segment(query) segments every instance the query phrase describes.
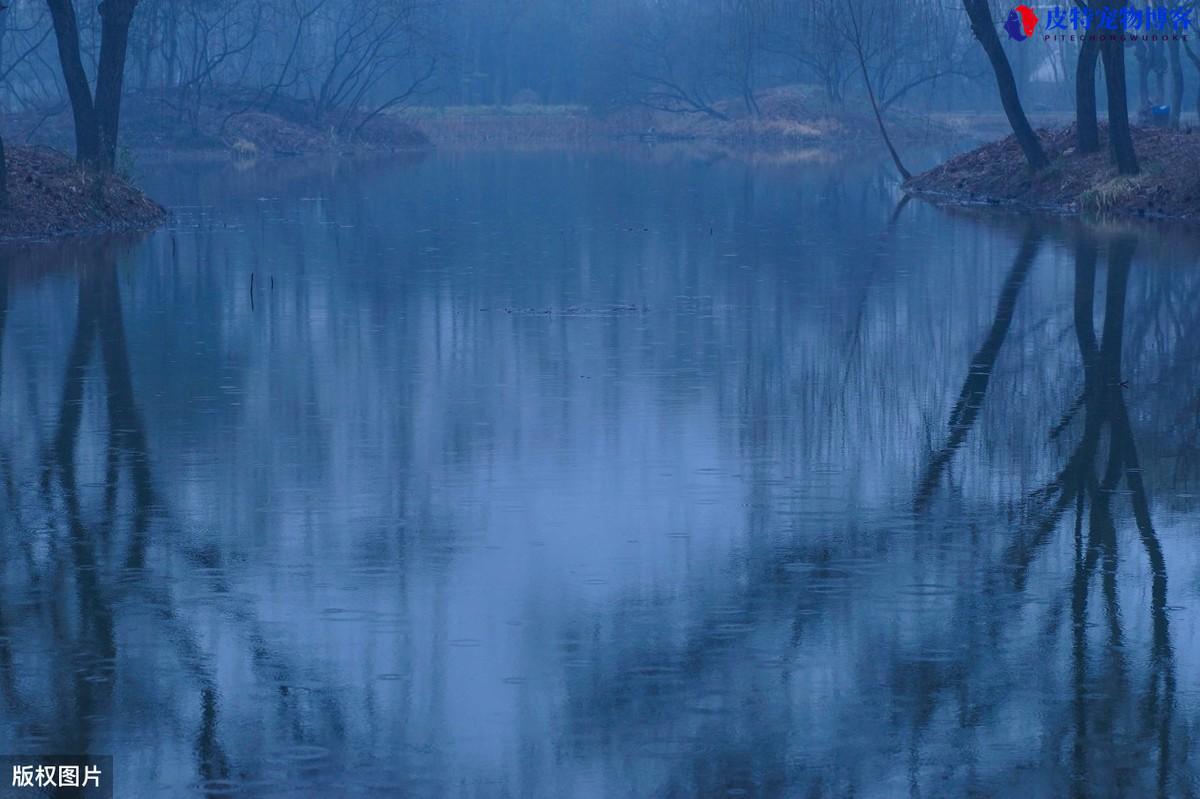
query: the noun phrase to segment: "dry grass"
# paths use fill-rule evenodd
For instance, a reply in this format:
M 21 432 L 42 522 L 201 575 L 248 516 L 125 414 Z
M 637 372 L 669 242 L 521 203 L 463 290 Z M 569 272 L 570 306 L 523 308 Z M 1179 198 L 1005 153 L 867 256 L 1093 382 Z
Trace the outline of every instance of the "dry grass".
M 1078 202 L 1080 210 L 1101 215 L 1113 213 L 1131 198 L 1136 196 L 1149 179 L 1146 175 L 1132 176 L 1118 176 L 1086 189 L 1080 193 Z
M 515 148 L 578 147 L 597 137 L 596 120 L 584 110 L 573 106 L 512 106 L 506 107 L 460 106 L 441 109 L 406 109 L 395 114 L 394 118 L 418 130 L 436 146 L 464 147 L 477 146 Z
M 878 141 L 879 135 L 872 113 L 860 104 L 830 105 L 814 87 L 794 86 L 765 90 L 757 96 L 759 114 L 749 114 L 741 100 L 727 99 L 714 103 L 714 110 L 726 118 L 699 113 L 669 113 L 631 106 L 609 114 L 594 114 L 581 105 L 460 106 L 441 108 L 412 108 L 397 112 L 396 116 L 421 130 L 438 146 L 486 146 L 560 148 L 633 140 L 702 142 L 736 151 L 807 151 L 819 148 L 829 150 L 853 148 Z M 951 134 L 949 126 L 895 108 L 886 114 L 890 134 L 899 141 L 922 141 Z
M 421 118 L 515 116 L 544 116 L 585 115 L 589 112 L 586 106 L 576 105 L 549 105 L 525 103 L 505 106 L 487 105 L 429 106 L 411 106 L 395 113 L 399 115 Z

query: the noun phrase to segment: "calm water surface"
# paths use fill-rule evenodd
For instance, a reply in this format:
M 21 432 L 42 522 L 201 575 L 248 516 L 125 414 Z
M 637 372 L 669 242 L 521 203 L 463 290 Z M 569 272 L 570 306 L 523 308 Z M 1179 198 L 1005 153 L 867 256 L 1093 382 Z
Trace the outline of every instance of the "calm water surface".
M 1200 238 L 1169 231 L 948 213 L 899 199 L 885 165 L 750 164 L 655 155 L 443 154 L 408 163 L 147 166 L 144 183 L 176 211 L 170 228 L 141 239 L 6 249 L 0 262 L 0 751 L 115 754 L 119 796 L 429 796 L 433 797 L 1008 796 L 1182 796 L 1198 794 L 1200 519 Z

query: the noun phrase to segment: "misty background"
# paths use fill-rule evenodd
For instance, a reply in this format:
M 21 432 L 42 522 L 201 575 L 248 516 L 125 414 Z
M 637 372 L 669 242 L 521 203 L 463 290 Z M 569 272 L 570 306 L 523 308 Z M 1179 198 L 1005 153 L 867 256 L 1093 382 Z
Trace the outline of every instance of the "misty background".
M 271 107 L 347 129 L 350 110 L 380 114 L 406 106 L 572 106 L 598 114 L 639 107 L 710 116 L 761 115 L 763 96 L 778 88 L 805 83 L 829 106 L 866 102 L 858 57 L 860 51 L 883 109 L 902 104 L 921 111 L 996 110 L 996 90 L 983 53 L 973 39 L 961 4 L 944 0 L 622 0 L 605 3 L 564 0 L 140 0 L 130 29 L 125 94 L 158 103 L 161 115 L 197 115 L 202 105 L 221 100 L 231 114 L 239 108 Z M 50 16 L 44 0 L 12 0 L 0 14 L 0 108 L 49 115 L 68 111 Z M 1077 42 L 1013 42 L 1002 37 L 1023 99 L 1031 112 L 1071 111 Z M 1174 80 L 1196 81 L 1191 44 L 1137 43 L 1126 60 L 1139 105 L 1164 99 Z M 95 70 L 100 40 L 99 3 L 78 4 L 82 56 L 86 69 Z M 23 132 L 36 139 L 37 127 Z

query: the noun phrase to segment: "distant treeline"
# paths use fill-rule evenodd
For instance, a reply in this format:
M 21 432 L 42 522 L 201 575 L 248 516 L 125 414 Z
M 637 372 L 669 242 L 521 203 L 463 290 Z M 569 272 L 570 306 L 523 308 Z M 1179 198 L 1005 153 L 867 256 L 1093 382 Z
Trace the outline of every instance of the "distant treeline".
M 414 101 L 439 105 L 575 104 L 602 110 L 635 104 L 688 113 L 713 114 L 716 98 L 738 97 L 754 115 L 759 91 L 795 82 L 817 85 L 832 104 L 866 99 L 855 44 L 858 40 L 881 107 L 919 99 L 924 107 L 979 107 L 996 102 L 985 56 L 974 41 L 963 5 L 932 0 L 436 0 L 156 0 L 58 3 L 53 0 L 9 0 L 0 15 L 0 107 L 6 110 L 53 109 L 67 103 L 50 10 L 56 5 L 75 6 L 83 68 L 93 74 L 99 67 L 104 8 L 127 5 L 134 9 L 128 37 L 126 91 L 172 91 L 194 106 L 212 91 L 229 87 L 255 92 L 247 100 L 304 103 L 315 116 L 330 117 L 349 107 L 368 112 Z M 1018 86 L 1038 102 L 1071 101 L 1078 42 L 1004 42 Z M 1144 43 L 1135 52 L 1143 103 L 1151 101 L 1169 62 L 1166 45 Z M 992 18 L 1000 25 L 1008 10 L 992 3 Z
M 123 97 L 152 98 L 175 119 L 224 131 L 224 121 L 250 110 L 265 110 L 341 136 L 355 136 L 373 119 L 405 105 L 479 106 L 530 105 L 578 106 L 601 112 L 633 106 L 719 119 L 760 115 L 762 93 L 779 85 L 808 84 L 830 105 L 869 104 L 879 122 L 899 102 L 923 109 L 1005 109 L 1036 167 L 1040 161 L 1019 107 L 1072 112 L 1081 102 L 1096 104 L 1095 65 L 1100 60 L 1120 79 L 1097 98 L 1102 112 L 1118 97 L 1124 118 L 1125 71 L 1136 72 L 1136 112 L 1147 115 L 1151 106 L 1170 105 L 1169 123 L 1178 127 L 1184 98 L 1184 57 L 1200 69 L 1200 60 L 1185 42 L 1136 42 L 1110 48 L 1089 47 L 1065 37 L 1014 42 L 1003 30 L 1010 8 L 983 0 L 493 0 L 5 0 L 0 7 L 0 110 L 24 115 L 23 137 L 35 135 L 38 121 L 71 109 L 80 160 L 112 168 Z M 1115 13 L 1125 0 L 1080 0 L 1077 5 Z M 1153 0 L 1150 5 L 1177 13 L 1191 8 L 1177 0 Z

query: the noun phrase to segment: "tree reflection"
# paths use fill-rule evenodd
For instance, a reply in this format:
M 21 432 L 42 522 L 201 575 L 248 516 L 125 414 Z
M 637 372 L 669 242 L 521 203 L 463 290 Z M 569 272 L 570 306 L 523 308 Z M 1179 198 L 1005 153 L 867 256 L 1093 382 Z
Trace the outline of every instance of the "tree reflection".
M 968 373 L 949 419 L 949 433 L 945 444 L 931 459 L 917 489 L 915 504 L 918 513 L 927 506 L 943 474 L 954 454 L 963 443 L 974 425 L 985 400 L 996 362 L 1010 329 L 1020 293 L 1038 254 L 1044 234 L 1042 228 L 1033 221 L 1026 225 L 1021 244 L 1000 294 L 995 315 L 987 336 L 969 364 Z
M 6 521 L 14 553 L 0 583 L 0 700 L 18 738 L 43 748 L 139 746 L 127 729 L 141 723 L 164 747 L 145 761 L 198 794 L 255 793 L 247 782 L 278 777 L 288 788 L 367 767 L 369 781 L 414 774 L 413 793 L 473 785 L 480 795 L 571 793 L 597 772 L 621 776 L 603 787 L 630 795 L 1002 795 L 1019 781 L 1046 795 L 1184 793 L 1190 707 L 1175 696 L 1186 653 L 1169 622 L 1166 568 L 1174 543 L 1162 500 L 1151 501 L 1179 391 L 1138 398 L 1144 372 L 1186 388 L 1176 370 L 1189 357 L 1174 331 L 1158 338 L 1158 316 L 1191 318 L 1161 277 L 1135 235 L 1020 222 L 992 262 L 989 236 L 950 230 L 954 252 L 984 250 L 978 264 L 936 263 L 910 226 L 929 222 L 912 206 L 840 253 L 811 247 L 821 279 L 789 284 L 800 271 L 773 267 L 772 234 L 718 243 L 681 232 L 654 262 L 688 265 L 684 279 L 664 271 L 655 296 L 685 298 L 686 306 L 625 321 L 516 318 L 468 311 L 491 304 L 485 284 L 408 274 L 396 285 L 370 271 L 347 284 L 311 259 L 250 315 L 238 267 L 188 272 L 203 287 L 188 294 L 174 276 L 119 279 L 120 246 L 80 254 L 65 280 L 45 280 L 8 315 L 0 292 L 6 403 L 26 376 L 35 420 L 16 491 L 29 519 Z M 613 497 L 634 500 L 609 563 L 587 550 L 616 526 L 602 521 L 572 540 L 570 526 Z M 317 244 L 339 235 L 336 263 L 410 240 L 379 224 L 363 237 L 303 226 Z M 152 343 L 139 324 L 166 307 L 189 318 Z M 212 237 L 181 241 L 178 263 L 220 261 Z M 942 413 L 929 458 L 922 460 L 914 412 Z M 264 270 L 235 237 L 222 237 L 227 262 Z M 36 305 L 78 309 L 27 334 Z M 744 270 L 715 265 L 724 252 L 755 254 Z M 646 493 L 609 475 L 645 473 Z M 544 296 L 587 296 L 567 282 Z M 506 265 L 484 281 L 509 285 Z M 494 239 L 477 238 L 481 263 Z
M 1074 563 L 1071 587 L 1072 671 L 1074 698 L 1073 792 L 1081 796 L 1094 792 L 1098 770 L 1110 769 L 1109 740 L 1121 696 L 1128 690 L 1125 637 L 1118 598 L 1118 525 L 1112 499 L 1127 495 L 1140 542 L 1150 568 L 1151 589 L 1148 608 L 1152 632 L 1148 685 L 1142 700 L 1142 728 L 1154 734 L 1152 748 L 1157 749 L 1157 788 L 1160 795 L 1169 795 L 1175 676 L 1167 610 L 1167 578 L 1165 558 L 1151 518 L 1151 507 L 1125 398 L 1122 368 L 1128 284 L 1138 240 L 1131 232 L 1109 237 L 1102 331 L 1098 342 L 1095 329 L 1095 307 L 1099 238 L 1085 228 L 1074 231 L 1074 279 L 1073 326 L 1083 373 L 1083 392 L 1049 433 L 1052 441 L 1068 434 L 1083 410 L 1082 429 L 1069 460 L 1048 485 L 1032 494 L 1030 520 L 1009 546 L 1005 562 L 1012 571 L 1014 587 L 1024 590 L 1033 561 L 1048 544 L 1067 508 L 1074 506 Z M 1028 227 L 1013 269 L 1002 292 L 992 330 L 969 367 L 968 378 L 950 418 L 950 439 L 928 466 L 917 491 L 917 510 L 927 509 L 945 464 L 964 440 L 985 401 L 987 383 L 1006 333 L 1022 275 L 1027 272 L 1038 235 Z M 1093 667 L 1088 660 L 1089 589 L 1098 570 L 1107 637 L 1102 659 Z M 1096 667 L 1108 675 L 1096 688 L 1090 671 Z
M 46 251 L 47 262 L 38 268 L 53 269 L 57 260 L 77 269 L 76 313 L 62 376 L 56 418 L 41 455 L 37 479 L 38 516 L 45 516 L 54 532 L 50 559 L 38 565 L 30 559 L 29 583 L 54 587 L 26 595 L 47 606 L 39 610 L 59 621 L 49 645 L 56 656 L 42 664 L 38 672 L 51 680 L 54 716 L 50 719 L 22 686 L 21 662 L 28 671 L 28 654 L 17 650 L 0 602 L 0 684 L 13 719 L 53 752 L 101 753 L 97 740 L 117 712 L 115 685 L 124 670 L 126 679 L 156 684 L 163 680 L 121 647 L 121 637 L 148 635 L 170 647 L 191 683 L 186 693 L 196 696 L 198 728 L 194 741 L 195 772 L 207 794 L 223 795 L 234 772 L 222 735 L 221 698 L 214 660 L 180 603 L 163 564 L 149 561 L 152 545 L 169 564 L 180 553 L 183 564 L 197 570 L 214 594 L 231 596 L 232 588 L 206 552 L 180 548 L 168 508 L 156 492 L 145 423 L 138 405 L 127 340 L 118 265 L 129 244 L 117 239 L 96 246 Z M 269 643 L 255 612 L 232 601 L 226 603 L 231 623 L 241 627 L 250 664 L 272 687 L 296 682 L 299 670 Z M 281 718 L 289 719 L 297 744 L 313 735 L 297 718 L 305 712 L 283 689 L 276 694 Z M 33 532 L 16 518 L 16 510 L 37 504 L 28 497 L 9 501 L 8 531 L 27 539 Z M 0 346 L 6 329 L 8 286 L 7 260 L 0 256 Z M 341 727 L 339 703 L 328 696 L 316 710 L 324 727 Z M 99 484 L 80 478 L 84 462 L 93 459 L 98 438 L 103 477 Z M 158 711 L 180 723 L 179 696 L 156 696 Z M 88 420 L 95 397 L 103 405 L 102 419 Z M 258 765 L 242 763 L 241 777 L 254 772 Z M 4 452 L 5 475 L 11 475 Z
M 917 509 L 915 530 L 848 531 L 822 538 L 806 527 L 790 541 L 770 538 L 787 509 L 768 488 L 773 473 L 752 468 L 747 479 L 746 546 L 730 559 L 731 581 L 707 586 L 688 602 L 683 623 L 665 635 L 663 618 L 680 612 L 676 604 L 629 601 L 604 626 L 585 616 L 564 637 L 564 648 L 588 651 L 588 667 L 571 674 L 569 741 L 611 766 L 643 748 L 667 750 L 660 780 L 647 782 L 665 795 L 852 795 L 872 788 L 900 793 L 898 771 L 912 795 L 1001 795 L 1018 780 L 1052 795 L 1176 795 L 1192 779 L 1178 741 L 1186 729 L 1176 718 L 1176 670 L 1167 605 L 1166 555 L 1157 533 L 1121 367 L 1128 329 L 1142 325 L 1157 306 L 1137 305 L 1127 314 L 1138 237 L 1133 234 L 1029 223 L 1021 226 L 1015 256 L 1002 282 L 982 343 L 971 350 L 966 377 L 951 406 L 947 438 L 920 471 L 908 510 Z M 1036 419 L 1048 419 L 1049 439 L 1032 444 L 1032 463 L 1049 475 L 1047 484 L 1031 492 L 1021 487 L 1012 525 L 979 516 L 996 530 L 980 532 L 971 513 L 944 513 L 933 505 L 950 463 L 988 412 L 1005 421 L 1023 411 L 993 396 L 1022 303 L 1048 242 L 1072 247 L 1071 323 L 1064 328 L 1063 357 L 1079 371 L 1059 371 L 1039 362 L 1076 399 L 1063 414 L 1039 396 Z M 1142 588 L 1136 567 L 1148 562 L 1148 629 L 1129 622 Z M 930 615 L 904 615 L 894 607 L 912 601 L 901 589 L 938 589 L 915 599 Z M 781 435 L 762 418 L 750 457 L 768 447 Z M 762 406 L 784 381 L 774 380 L 747 392 L 750 408 Z M 1049 549 L 1074 553 L 1063 582 Z M 1136 532 L 1134 554 L 1122 547 L 1125 519 Z M 1052 365 L 1057 351 L 1037 355 Z M 1049 683 L 1036 691 L 1023 680 Z M 973 458 L 963 468 L 985 468 Z M 1145 644 L 1149 658 L 1134 655 Z
M 1076 699 L 1075 794 L 1087 795 L 1088 742 L 1093 733 L 1105 734 L 1104 724 L 1089 723 L 1087 644 L 1089 583 L 1099 564 L 1109 635 L 1103 665 L 1122 672 L 1125 643 L 1117 594 L 1118 538 L 1111 502 L 1124 479 L 1139 537 L 1150 566 L 1151 590 L 1149 605 L 1152 634 L 1149 681 L 1143 702 L 1145 727 L 1157 730 L 1158 793 L 1167 796 L 1170 762 L 1171 717 L 1174 703 L 1175 677 L 1167 614 L 1167 579 L 1165 558 L 1151 519 L 1151 511 L 1123 389 L 1122 360 L 1128 281 L 1137 240 L 1126 234 L 1111 241 L 1102 336 L 1097 347 L 1094 326 L 1096 245 L 1084 239 L 1077 244 L 1075 283 L 1075 330 L 1085 377 L 1082 404 L 1085 410 L 1084 430 L 1076 453 L 1055 490 L 1076 500 L 1075 545 L 1075 575 L 1072 586 L 1073 659 Z M 1095 470 L 1102 429 L 1108 428 L 1108 459 L 1101 476 Z M 1111 704 L 1126 684 L 1119 672 L 1100 711 L 1111 714 Z M 1085 508 L 1088 519 L 1088 535 L 1083 537 Z

